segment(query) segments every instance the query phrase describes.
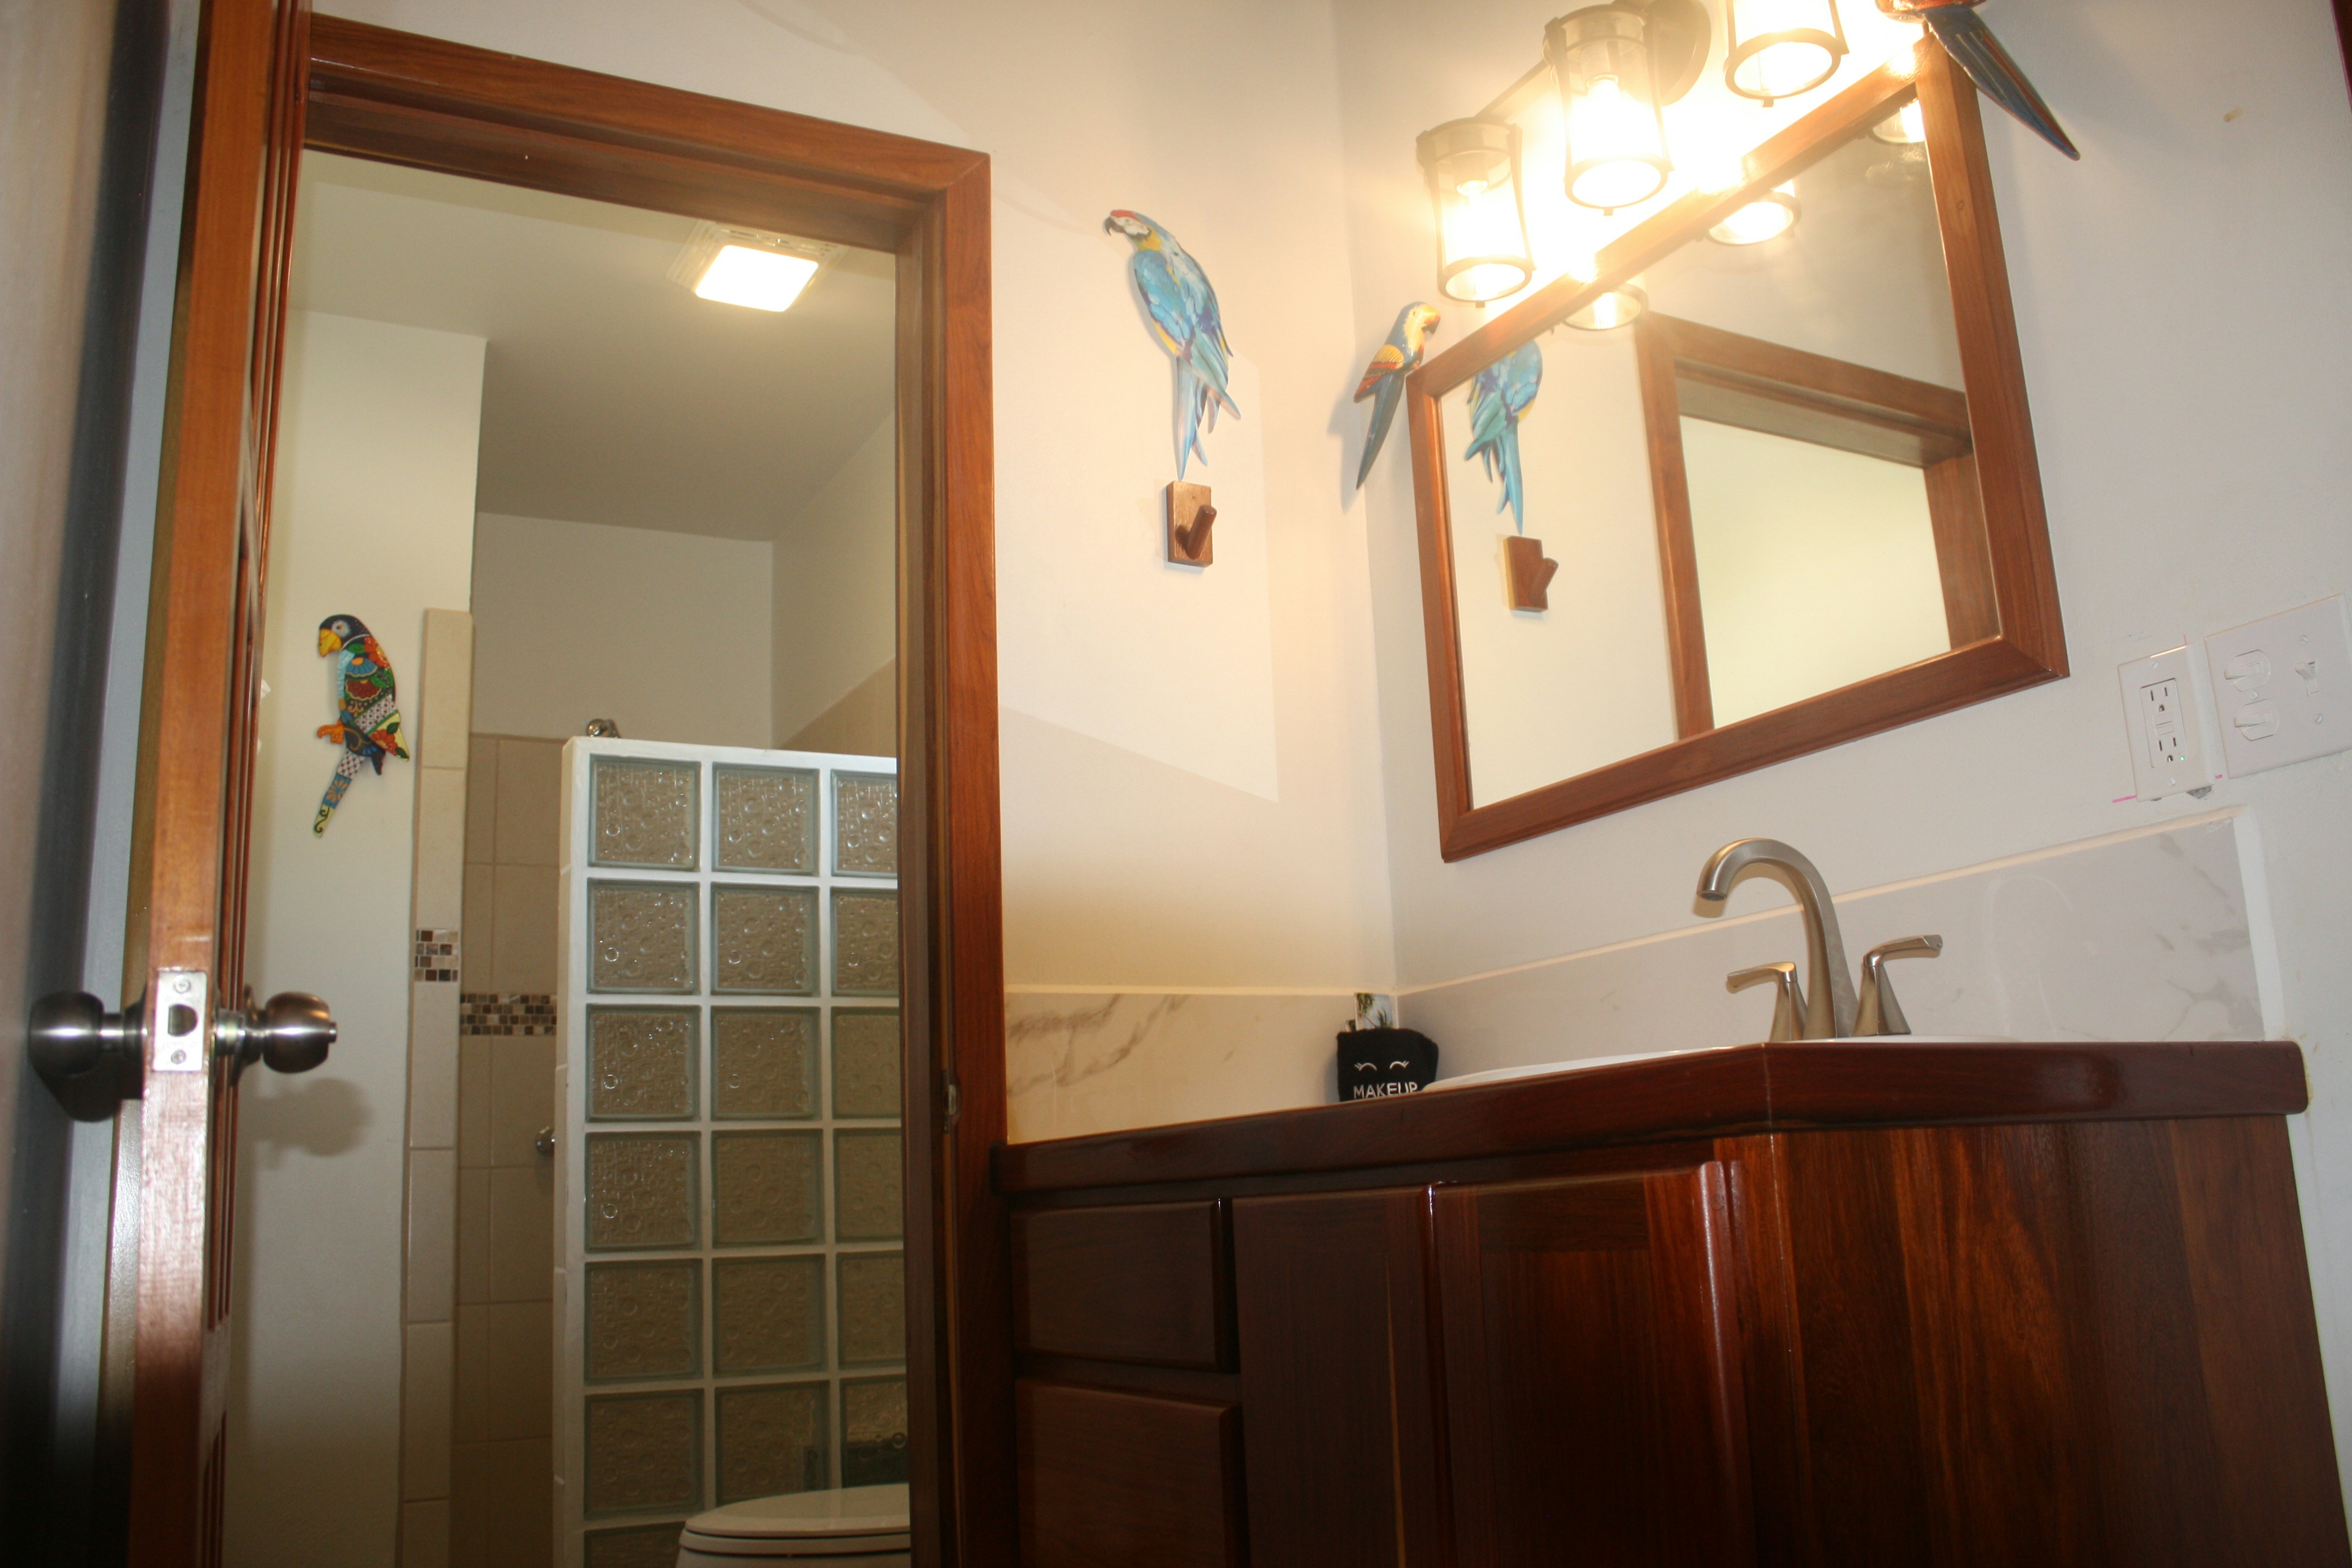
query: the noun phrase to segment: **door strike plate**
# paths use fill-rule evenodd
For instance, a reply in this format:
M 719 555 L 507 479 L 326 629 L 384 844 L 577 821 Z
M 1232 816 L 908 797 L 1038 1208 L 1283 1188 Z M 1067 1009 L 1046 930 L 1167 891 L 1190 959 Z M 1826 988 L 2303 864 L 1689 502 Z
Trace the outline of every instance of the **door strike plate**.
M 212 1054 L 208 1048 L 208 976 L 199 970 L 168 969 L 160 972 L 150 1066 L 151 1071 L 203 1073 Z

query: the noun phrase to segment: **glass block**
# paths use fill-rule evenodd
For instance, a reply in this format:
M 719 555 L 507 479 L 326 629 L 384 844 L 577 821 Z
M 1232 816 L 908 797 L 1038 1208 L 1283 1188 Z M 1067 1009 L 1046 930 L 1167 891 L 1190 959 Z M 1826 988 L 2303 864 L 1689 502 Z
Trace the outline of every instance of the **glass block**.
M 590 1517 L 658 1510 L 695 1510 L 700 1507 L 702 1393 L 693 1390 L 656 1394 L 591 1396 L 585 1402 L 584 1441 L 584 1512 Z
M 897 876 L 898 779 L 892 775 L 837 772 L 835 775 L 835 834 L 836 874 L 848 875 Z
M 901 1113 L 900 1068 L 902 1046 L 898 1011 L 836 1009 L 833 1020 L 833 1086 L 834 1115 L 840 1118 L 898 1118 Z
M 819 1014 L 815 1009 L 712 1008 L 712 1116 L 719 1119 L 803 1119 L 816 1115 Z
M 718 1393 L 719 1503 L 724 1504 L 780 1494 L 823 1489 L 827 1486 L 828 1447 L 826 1384 L 810 1384 L 725 1388 Z
M 584 1535 L 585 1568 L 676 1568 L 683 1519 L 660 1524 L 588 1532 Z
M 689 1119 L 695 1115 L 698 1018 L 694 1008 L 592 1007 L 588 1010 L 590 1068 L 586 1114 L 591 1121 Z
M 691 870 L 697 868 L 699 832 L 698 765 L 692 762 L 598 756 L 592 759 L 593 824 L 589 847 L 591 865 Z
M 714 1133 L 713 1233 L 715 1245 L 788 1244 L 823 1241 L 820 1169 L 822 1134 L 814 1131 Z
M 585 1269 L 584 1379 L 591 1383 L 697 1377 L 700 1373 L 699 1264 L 693 1261 L 589 1264 Z
M 834 895 L 834 990 L 836 994 L 898 996 L 899 988 L 899 936 L 898 896 L 895 891 L 856 891 L 838 889 Z
M 898 1239 L 903 1233 L 900 1136 L 898 1131 L 857 1130 L 835 1132 L 836 1240 L 843 1241 Z
M 712 889 L 712 924 L 715 961 L 712 990 L 731 993 L 807 994 L 816 990 L 816 889 L 793 888 L 718 886 Z
M 658 1249 L 694 1246 L 698 1238 L 696 1207 L 698 1135 L 658 1133 L 586 1135 L 586 1247 L 592 1250 Z
M 881 1254 L 842 1254 L 837 1256 L 837 1317 L 840 1359 L 844 1365 L 891 1363 L 904 1360 L 906 1352 L 904 1260 L 900 1253 Z
M 815 1255 L 783 1258 L 716 1260 L 713 1265 L 715 1371 L 720 1375 L 823 1370 L 825 1364 L 823 1257 Z
M 843 1447 L 842 1485 L 846 1488 L 906 1482 L 908 1479 L 907 1383 L 903 1377 L 844 1380 L 841 1384 Z
M 714 767 L 717 833 L 713 865 L 724 870 L 755 870 L 814 875 L 818 870 L 816 848 L 816 774 L 812 771 L 746 767 L 720 764 Z
M 588 899 L 592 938 L 590 991 L 690 993 L 697 989 L 697 889 L 691 883 L 591 881 Z

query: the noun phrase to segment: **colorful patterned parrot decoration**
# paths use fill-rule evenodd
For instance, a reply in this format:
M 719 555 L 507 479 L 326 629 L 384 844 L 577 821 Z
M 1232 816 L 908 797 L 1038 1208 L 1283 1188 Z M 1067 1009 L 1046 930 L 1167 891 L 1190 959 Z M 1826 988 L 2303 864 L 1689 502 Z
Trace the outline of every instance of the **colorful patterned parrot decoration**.
M 335 658 L 338 721 L 318 729 L 318 738 L 339 743 L 342 749 L 314 819 L 313 835 L 320 835 L 363 763 L 371 764 L 380 776 L 387 755 L 409 760 L 401 742 L 394 675 L 380 645 L 357 616 L 337 614 L 321 622 L 317 641 L 320 657 Z
M 1422 363 L 1427 335 L 1434 330 L 1442 318 L 1437 309 L 1424 302 L 1413 302 L 1401 311 L 1388 337 L 1365 369 L 1353 400 L 1360 403 L 1373 398 L 1373 410 L 1355 485 L 1360 490 L 1390 430 L 1408 374 Z
M 2010 55 L 1973 9 L 1981 0 L 1877 0 L 1878 9 L 1895 19 L 1923 23 L 1986 95 L 2072 160 L 2081 156 L 2045 103 Z
M 1227 390 L 1232 350 L 1224 335 L 1216 295 L 1202 268 L 1164 228 L 1142 215 L 1120 208 L 1110 213 L 1103 224 L 1106 232 L 1122 235 L 1131 241 L 1130 277 L 1150 316 L 1154 337 L 1173 360 L 1176 371 L 1175 441 L 1181 479 L 1190 456 L 1198 449 L 1203 415 L 1213 432 L 1219 405 L 1238 418 L 1239 413 Z
M 1542 375 L 1542 361 L 1538 344 L 1532 341 L 1507 356 L 1478 372 L 1473 379 L 1469 396 L 1472 439 L 1464 458 L 1482 458 L 1489 479 L 1500 477 L 1504 492 L 1496 511 L 1507 506 L 1514 515 L 1517 531 L 1524 534 L 1524 486 L 1517 431 L 1521 417 L 1537 396 Z

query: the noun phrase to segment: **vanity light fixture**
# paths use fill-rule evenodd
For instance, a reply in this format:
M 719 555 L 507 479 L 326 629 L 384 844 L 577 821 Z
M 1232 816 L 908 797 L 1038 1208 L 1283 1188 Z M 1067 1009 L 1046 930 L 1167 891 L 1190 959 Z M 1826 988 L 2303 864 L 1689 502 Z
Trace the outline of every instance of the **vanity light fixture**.
M 1521 132 L 1506 119 L 1480 116 L 1448 121 L 1421 134 L 1417 141 L 1418 156 L 1426 176 L 1436 220 L 1440 290 L 1449 299 L 1484 305 L 1523 289 L 1535 273 L 1521 198 Z
M 1654 77 L 1651 13 L 1627 4 L 1588 6 L 1553 20 L 1546 28 L 1545 54 L 1557 77 L 1566 121 L 1568 155 L 1566 192 L 1571 202 L 1608 214 L 1646 201 L 1662 190 L 1673 168 Z
M 1758 194 L 1756 197 L 1708 230 L 1708 238 L 1717 243 L 1734 247 L 1758 244 L 1786 233 L 1793 227 L 1801 213 L 1792 180 Z
M 669 270 L 670 278 L 703 299 L 772 312 L 782 312 L 794 303 L 820 270 L 840 251 L 838 246 L 706 221 L 698 224 L 693 235 Z
M 1629 280 L 1606 291 L 1580 310 L 1563 318 L 1566 325 L 1591 331 L 1604 331 L 1629 325 L 1645 312 L 1648 303 L 1645 290 L 1635 282 Z
M 1923 108 L 1916 99 L 1896 113 L 1881 121 L 1872 129 L 1872 135 L 1879 142 L 1898 146 L 1907 146 L 1924 143 L 1927 138 Z
M 1727 0 L 1726 16 L 1728 48 L 1724 75 L 1731 92 L 1771 105 L 1776 100 L 1795 97 L 1824 83 L 1834 74 L 1848 47 L 1833 0 Z

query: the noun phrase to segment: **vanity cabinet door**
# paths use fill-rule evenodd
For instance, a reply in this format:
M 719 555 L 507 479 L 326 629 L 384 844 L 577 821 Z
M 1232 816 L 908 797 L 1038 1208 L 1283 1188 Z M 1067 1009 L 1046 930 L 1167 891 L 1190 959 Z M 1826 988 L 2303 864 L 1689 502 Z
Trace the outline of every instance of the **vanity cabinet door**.
M 1545 1568 L 1568 1561 L 1613 1568 L 1709 1568 L 1753 1562 L 1730 1242 L 1721 1165 L 1711 1163 L 1694 1169 L 1601 1178 L 1436 1188 L 1434 1215 L 1454 1534 L 1459 1568 Z

